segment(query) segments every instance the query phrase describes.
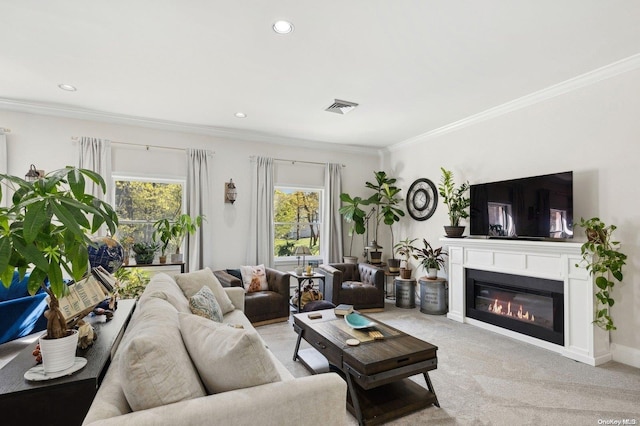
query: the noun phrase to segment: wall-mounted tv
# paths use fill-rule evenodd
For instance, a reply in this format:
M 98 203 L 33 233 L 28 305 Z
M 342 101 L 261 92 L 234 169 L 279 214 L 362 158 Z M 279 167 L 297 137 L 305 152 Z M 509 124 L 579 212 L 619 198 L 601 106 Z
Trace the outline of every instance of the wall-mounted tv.
M 470 235 L 475 236 L 487 236 L 491 238 L 552 239 L 565 240 L 573 237 L 573 171 L 545 175 L 471 185 L 470 190 Z

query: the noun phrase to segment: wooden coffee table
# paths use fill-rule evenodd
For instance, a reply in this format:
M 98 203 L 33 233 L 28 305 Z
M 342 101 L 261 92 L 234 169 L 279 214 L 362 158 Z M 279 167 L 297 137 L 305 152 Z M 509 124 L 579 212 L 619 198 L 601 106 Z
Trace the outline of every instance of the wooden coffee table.
M 293 357 L 294 361 L 299 359 L 308 369 L 315 364 L 307 360 L 321 355 L 343 375 L 348 385 L 347 408 L 357 418 L 360 425 L 374 425 L 400 417 L 431 405 L 440 406 L 427 371 L 437 368 L 437 347 L 429 343 L 409 335 L 372 318 L 366 317 L 376 323 L 371 329 L 354 330 L 346 324 L 343 317 L 335 315 L 333 309 L 319 311 L 294 315 L 294 329 L 298 337 Z M 422 373 L 426 382 L 426 389 L 408 378 Z M 383 334 L 383 339 L 377 340 L 369 336 L 369 331 L 378 331 Z M 314 348 L 299 351 L 301 339 L 306 341 Z M 350 339 L 360 340 L 360 345 L 350 346 L 345 342 Z M 314 319 L 308 317 L 314 314 L 321 314 L 322 318 Z

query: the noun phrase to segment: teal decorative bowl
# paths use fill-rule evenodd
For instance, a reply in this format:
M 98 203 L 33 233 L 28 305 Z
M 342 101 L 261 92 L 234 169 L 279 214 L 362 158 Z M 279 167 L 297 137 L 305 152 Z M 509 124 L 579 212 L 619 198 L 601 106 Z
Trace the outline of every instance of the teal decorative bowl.
M 371 327 L 376 324 L 371 321 L 357 313 L 350 313 L 344 317 L 346 323 L 351 327 L 355 329 L 358 329 Z

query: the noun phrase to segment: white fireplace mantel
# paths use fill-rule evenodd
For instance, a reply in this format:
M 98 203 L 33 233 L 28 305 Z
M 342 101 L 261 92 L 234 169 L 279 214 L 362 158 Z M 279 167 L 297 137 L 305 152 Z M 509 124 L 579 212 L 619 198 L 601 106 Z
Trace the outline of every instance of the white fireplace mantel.
M 441 238 L 441 243 L 446 246 L 449 254 L 449 311 L 447 315 L 450 319 L 470 324 L 554 351 L 572 359 L 592 365 L 599 365 L 612 359 L 609 342 L 609 333 L 593 324 L 595 290 L 592 278 L 584 267 L 575 267 L 581 260 L 580 243 L 489 239 L 479 238 Z M 465 308 L 465 272 L 466 268 L 556 280 L 564 282 L 564 346 L 558 345 L 466 317 Z

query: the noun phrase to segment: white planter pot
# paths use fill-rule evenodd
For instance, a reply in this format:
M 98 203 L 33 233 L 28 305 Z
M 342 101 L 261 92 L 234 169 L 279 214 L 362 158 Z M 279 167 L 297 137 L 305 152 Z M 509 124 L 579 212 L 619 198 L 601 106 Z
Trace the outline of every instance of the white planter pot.
M 45 373 L 51 373 L 65 370 L 73 366 L 75 361 L 75 357 L 78 340 L 78 330 L 73 330 L 69 336 L 57 339 L 46 339 L 45 336 L 40 337 L 39 342 L 42 356 L 43 366 Z
M 427 278 L 432 279 L 438 278 L 437 277 L 437 275 L 438 269 L 434 268 L 428 268 L 427 271 Z
M 183 260 L 183 254 L 181 253 L 174 253 L 172 254 L 171 255 L 171 263 L 181 263 Z

